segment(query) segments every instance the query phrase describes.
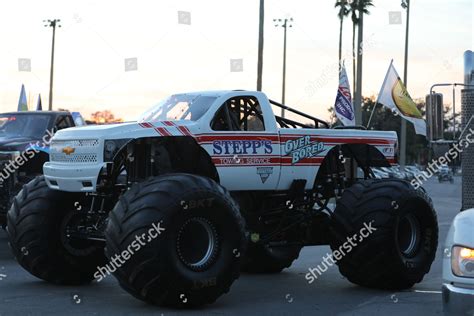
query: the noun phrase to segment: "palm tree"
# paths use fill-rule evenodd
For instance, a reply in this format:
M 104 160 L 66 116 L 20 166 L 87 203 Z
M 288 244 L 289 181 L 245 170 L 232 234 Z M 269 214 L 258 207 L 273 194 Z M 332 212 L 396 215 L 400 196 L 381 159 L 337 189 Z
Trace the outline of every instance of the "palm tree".
M 356 82 L 356 55 L 357 57 L 356 50 L 356 28 L 359 23 L 360 9 L 362 8 L 363 14 L 370 14 L 367 7 L 373 6 L 372 0 L 354 0 L 350 2 L 349 8 L 350 6 L 349 12 L 351 15 L 351 19 L 353 24 L 352 35 L 352 46 L 353 68 L 353 87 L 355 90 Z
M 257 82 L 257 91 L 261 91 L 262 90 L 262 86 L 263 64 L 263 58 L 264 36 L 264 0 L 260 0 L 259 13 L 259 30 L 258 49 Z
M 362 88 L 362 74 L 363 34 L 363 18 L 364 14 L 370 14 L 368 8 L 373 5 L 372 0 L 354 0 L 358 12 L 357 19 L 358 36 L 357 59 L 357 74 L 355 83 L 356 83 L 354 90 L 355 90 L 354 107 L 356 114 L 356 124 L 362 124 L 361 117 Z
M 342 61 L 342 43 L 343 25 L 343 21 L 344 19 L 349 13 L 350 12 L 347 6 L 347 0 L 337 0 L 335 4 L 335 8 L 339 8 L 338 16 L 340 20 L 340 24 L 339 43 L 339 67 L 341 67 Z
M 355 43 L 355 39 L 356 27 L 358 23 L 358 19 L 357 15 L 358 11 L 357 5 L 358 7 L 358 0 L 356 0 L 350 2 L 350 8 L 349 10 L 351 14 L 351 19 L 353 24 L 352 27 L 352 55 L 353 75 L 353 88 L 354 90 L 356 86 L 356 64 Z M 355 94 L 355 89 L 354 91 Z

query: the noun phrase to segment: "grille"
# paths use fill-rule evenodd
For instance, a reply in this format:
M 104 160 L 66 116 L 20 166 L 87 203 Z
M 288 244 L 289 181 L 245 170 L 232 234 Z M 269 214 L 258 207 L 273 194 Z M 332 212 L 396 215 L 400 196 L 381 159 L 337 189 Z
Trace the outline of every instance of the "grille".
M 51 161 L 55 162 L 68 163 L 97 163 L 98 159 L 97 154 L 93 153 L 80 153 L 68 155 L 61 153 L 55 153 L 51 154 Z
M 51 146 L 63 146 L 82 147 L 95 147 L 99 146 L 99 140 L 97 139 L 85 139 L 81 140 L 56 140 L 52 142 Z

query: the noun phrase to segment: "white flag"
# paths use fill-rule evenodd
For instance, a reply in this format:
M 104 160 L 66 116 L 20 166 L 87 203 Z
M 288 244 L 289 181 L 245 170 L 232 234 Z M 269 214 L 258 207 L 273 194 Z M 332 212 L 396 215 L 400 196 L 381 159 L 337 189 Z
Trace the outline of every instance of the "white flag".
M 392 110 L 395 115 L 399 115 L 404 119 L 412 123 L 414 126 L 416 134 L 418 134 L 426 136 L 426 123 L 416 105 L 410 96 L 392 63 L 391 62 L 378 97 L 378 102 Z
M 355 121 L 354 108 L 352 102 L 349 83 L 344 65 L 340 72 L 339 85 L 337 95 L 335 103 L 335 111 L 337 118 L 341 121 L 344 126 L 355 126 Z

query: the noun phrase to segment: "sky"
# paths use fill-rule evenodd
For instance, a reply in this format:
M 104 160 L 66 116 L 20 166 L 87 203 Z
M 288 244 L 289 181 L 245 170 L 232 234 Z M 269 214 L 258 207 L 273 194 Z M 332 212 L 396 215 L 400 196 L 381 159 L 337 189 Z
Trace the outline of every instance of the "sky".
M 25 85 L 31 108 L 35 106 L 37 97 L 41 93 L 43 106 L 48 104 L 51 43 L 52 28 L 44 27 L 44 19 L 61 19 L 61 28 L 57 28 L 54 72 L 54 108 L 66 108 L 72 111 L 81 111 L 86 118 L 94 111 L 109 110 L 125 120 L 131 120 L 170 94 L 191 91 L 231 89 L 256 89 L 258 29 L 258 0 L 252 0 L 163 0 L 145 1 L 97 0 L 65 1 L 3 0 L 0 17 L 0 111 L 14 111 L 17 107 L 21 84 Z M 330 118 L 327 109 L 334 105 L 338 82 L 337 70 L 339 22 L 333 0 L 265 0 L 265 36 L 263 82 L 263 90 L 269 97 L 278 101 L 281 96 L 283 42 L 283 28 L 274 26 L 273 18 L 293 17 L 293 27 L 288 29 L 286 101 L 288 105 L 325 119 Z M 411 0 L 408 74 L 407 85 L 412 98 L 424 98 L 432 84 L 442 82 L 463 82 L 463 52 L 474 49 L 473 0 Z M 403 78 L 405 28 L 405 10 L 401 8 L 399 0 L 375 0 L 370 15 L 364 17 L 363 96 L 377 96 L 391 59 Z M 352 23 L 348 18 L 344 23 L 343 54 L 350 82 L 352 83 L 351 45 Z M 25 68 L 19 69 L 19 59 L 30 59 L 31 69 Z M 390 23 L 390 12 L 400 12 L 401 20 Z M 450 105 L 451 89 L 440 89 L 445 95 L 445 103 Z M 242 60 L 242 69 L 237 60 L 231 72 L 232 59 Z

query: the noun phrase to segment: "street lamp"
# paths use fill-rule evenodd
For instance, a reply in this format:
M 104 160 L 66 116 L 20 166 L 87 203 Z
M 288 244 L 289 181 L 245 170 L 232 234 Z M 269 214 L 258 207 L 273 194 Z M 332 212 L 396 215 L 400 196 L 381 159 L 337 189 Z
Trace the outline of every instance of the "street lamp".
M 286 18 L 284 19 L 272 19 L 275 23 L 275 27 L 283 27 L 284 31 L 284 37 L 283 58 L 283 68 L 282 89 L 282 104 L 285 104 L 285 100 L 286 78 L 286 50 L 287 44 L 286 46 L 287 40 L 287 27 L 292 27 L 293 18 Z M 281 116 L 284 117 L 286 111 L 282 108 L 281 112 Z
M 43 20 L 46 24 L 43 26 L 47 27 L 51 27 L 53 28 L 52 41 L 51 64 L 50 71 L 50 80 L 49 101 L 49 111 L 52 111 L 53 93 L 53 82 L 54 62 L 55 38 L 55 34 L 56 26 L 61 27 L 60 23 L 59 25 L 60 19 L 54 19 L 52 20 Z
M 409 29 L 409 22 L 410 4 L 410 0 L 402 0 L 401 5 L 403 9 L 406 9 L 407 18 L 406 19 L 406 28 L 405 45 L 404 68 L 404 81 L 405 87 L 407 90 L 407 77 L 408 55 Z M 401 122 L 401 132 L 400 139 L 401 137 L 400 152 L 400 166 L 403 172 L 406 162 L 406 141 L 407 125 L 406 120 L 402 119 Z

